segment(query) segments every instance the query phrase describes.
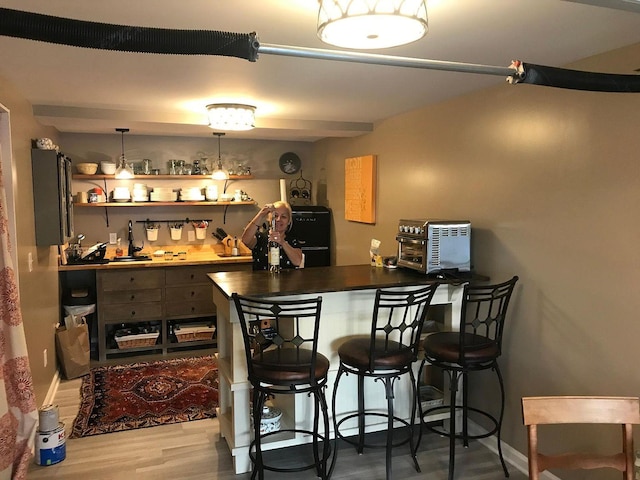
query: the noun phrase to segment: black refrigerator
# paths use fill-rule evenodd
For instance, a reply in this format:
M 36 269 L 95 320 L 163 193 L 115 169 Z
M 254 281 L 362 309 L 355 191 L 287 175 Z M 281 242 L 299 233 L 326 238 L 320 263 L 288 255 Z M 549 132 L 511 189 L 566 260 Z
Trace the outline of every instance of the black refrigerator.
M 293 216 L 293 220 L 290 235 L 297 240 L 305 256 L 305 267 L 326 266 L 330 265 L 331 212 L 328 208 L 321 206 L 292 206 Z

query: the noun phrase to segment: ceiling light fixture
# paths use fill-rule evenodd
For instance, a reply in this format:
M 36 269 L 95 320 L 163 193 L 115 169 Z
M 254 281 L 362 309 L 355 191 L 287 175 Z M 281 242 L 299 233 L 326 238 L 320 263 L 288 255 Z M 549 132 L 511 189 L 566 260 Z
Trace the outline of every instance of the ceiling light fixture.
M 227 180 L 229 177 L 228 172 L 223 168 L 221 160 L 221 151 L 220 142 L 221 136 L 224 136 L 226 134 L 223 132 L 215 132 L 212 134 L 218 137 L 218 161 L 217 165 L 212 174 L 211 178 L 215 180 Z
M 129 128 L 116 128 L 115 130 L 121 133 L 122 139 L 121 141 L 122 145 L 122 152 L 119 158 L 117 168 L 115 174 L 115 179 L 130 179 L 134 178 L 134 173 L 132 169 L 126 162 L 124 144 L 124 133 L 129 132 Z
M 425 0 L 320 0 L 317 34 L 323 42 L 340 47 L 356 49 L 375 49 L 391 47 L 407 44 L 415 41 L 425 36 L 428 30 L 428 24 L 426 4 Z
M 232 131 L 249 130 L 255 128 L 255 114 L 256 106 L 241 104 L 223 103 L 225 104 L 211 104 L 206 107 L 208 112 L 209 126 L 214 129 L 225 131 Z

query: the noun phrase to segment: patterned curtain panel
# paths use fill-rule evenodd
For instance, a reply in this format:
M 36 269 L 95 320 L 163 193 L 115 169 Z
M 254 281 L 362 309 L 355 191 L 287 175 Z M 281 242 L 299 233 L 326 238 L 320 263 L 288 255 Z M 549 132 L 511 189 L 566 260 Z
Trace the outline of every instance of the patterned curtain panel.
M 12 246 L 9 238 L 5 180 L 0 162 L 0 480 L 23 480 L 27 478 L 27 468 L 32 456 L 37 418 L 37 410 L 21 314 L 17 283 L 10 253 Z

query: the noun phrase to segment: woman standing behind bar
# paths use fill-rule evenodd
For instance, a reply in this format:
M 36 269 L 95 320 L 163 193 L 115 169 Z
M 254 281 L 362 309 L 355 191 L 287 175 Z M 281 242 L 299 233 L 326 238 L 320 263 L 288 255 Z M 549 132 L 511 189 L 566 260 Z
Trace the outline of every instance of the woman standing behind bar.
M 280 246 L 280 266 L 285 269 L 304 268 L 302 250 L 298 248 L 296 239 L 287 239 L 287 235 L 292 223 L 292 210 L 288 202 L 278 201 L 272 204 L 266 204 L 246 226 L 242 235 L 242 242 L 252 250 L 253 270 L 268 270 L 268 241 L 276 241 Z M 265 230 L 265 221 L 271 222 L 275 218 L 275 231 Z

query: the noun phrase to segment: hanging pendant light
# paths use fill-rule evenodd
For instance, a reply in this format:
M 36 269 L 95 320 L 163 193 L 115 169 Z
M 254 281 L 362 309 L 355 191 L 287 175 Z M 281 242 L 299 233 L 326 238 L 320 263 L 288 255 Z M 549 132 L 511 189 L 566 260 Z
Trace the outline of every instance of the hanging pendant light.
M 218 137 L 218 162 L 216 168 L 213 170 L 211 178 L 215 180 L 227 180 L 229 177 L 228 172 L 223 168 L 221 160 L 221 155 L 220 138 L 226 134 L 223 132 L 215 132 L 212 134 Z
M 124 133 L 129 132 L 129 128 L 116 128 L 115 130 L 121 133 L 122 152 L 119 158 L 117 168 L 115 174 L 115 179 L 130 179 L 134 178 L 134 173 L 132 169 L 126 162 L 125 152 L 124 147 Z
M 255 128 L 255 114 L 256 106 L 232 103 L 222 103 L 220 104 L 210 104 L 206 106 L 208 112 L 209 124 L 210 128 L 223 131 L 236 131 L 249 130 Z
M 426 4 L 425 0 L 320 0 L 317 33 L 319 37 L 323 42 L 340 47 L 356 49 L 375 49 L 392 47 L 411 43 L 425 36 L 428 30 L 428 24 Z

